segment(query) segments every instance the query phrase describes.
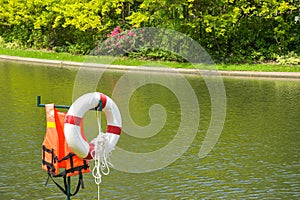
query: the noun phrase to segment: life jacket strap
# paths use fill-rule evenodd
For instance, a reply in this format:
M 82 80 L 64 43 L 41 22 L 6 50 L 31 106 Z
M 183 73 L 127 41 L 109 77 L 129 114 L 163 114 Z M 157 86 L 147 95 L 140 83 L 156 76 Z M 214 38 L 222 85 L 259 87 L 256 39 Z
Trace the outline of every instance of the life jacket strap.
M 54 153 L 54 151 L 55 150 L 51 149 L 46 148 L 43 144 L 42 149 L 43 150 L 42 163 L 44 165 L 46 165 L 48 172 L 50 171 L 51 173 L 55 173 L 55 169 L 56 170 L 54 166 L 55 161 L 56 163 L 56 158 L 57 158 Z M 50 153 L 51 155 L 51 163 L 47 162 L 45 159 L 45 153 Z
M 79 176 L 77 185 L 75 191 L 72 193 L 68 194 L 67 190 L 69 186 L 67 182 L 67 176 L 63 176 L 64 182 L 64 187 L 60 185 L 60 184 L 56 182 L 51 174 L 51 173 L 48 172 L 48 176 L 45 186 L 48 182 L 49 178 L 51 178 L 51 179 L 56 186 L 67 196 L 75 196 L 78 192 L 80 188 L 81 185 L 81 188 L 84 188 L 82 172 L 79 173 Z
M 68 174 L 69 173 L 73 173 L 76 171 L 86 170 L 90 167 L 89 166 L 86 160 L 83 160 L 83 161 L 82 165 L 74 167 L 73 156 L 75 156 L 75 154 L 71 152 L 66 156 L 61 159 L 58 159 L 58 158 L 54 153 L 53 149 L 49 149 L 44 146 L 42 146 L 43 152 L 42 164 L 47 166 L 47 171 L 51 173 L 53 177 L 62 177 Z M 53 164 L 57 162 L 61 162 L 64 161 L 67 160 L 67 162 L 70 162 L 70 169 L 65 170 L 62 172 L 56 175 L 55 174 L 56 169 Z M 45 159 L 45 152 L 53 154 L 52 155 L 51 163 L 47 162 Z
M 47 185 L 50 178 L 57 187 L 67 196 L 73 196 L 77 194 L 81 186 L 82 190 L 84 188 L 83 175 L 82 170 L 86 170 L 90 167 L 89 166 L 86 160 L 83 160 L 83 164 L 79 166 L 74 167 L 73 160 L 73 156 L 75 156 L 75 154 L 71 152 L 66 156 L 61 159 L 58 159 L 58 158 L 54 153 L 53 149 L 49 149 L 44 146 L 43 147 L 43 157 L 42 161 L 43 165 L 46 165 L 47 169 L 48 176 L 45 185 Z M 67 190 L 69 186 L 67 182 L 67 178 L 69 173 L 75 173 L 73 172 L 78 171 L 78 175 L 79 175 L 77 186 L 74 192 L 69 194 L 68 194 Z M 58 174 L 55 174 L 56 168 L 54 167 L 54 163 L 57 162 L 61 162 L 64 161 L 70 162 L 70 169 L 66 169 L 62 172 Z M 56 177 L 63 177 L 64 181 L 64 187 L 57 183 L 54 179 Z M 51 164 L 50 162 L 45 161 L 45 152 L 48 153 L 52 154 Z

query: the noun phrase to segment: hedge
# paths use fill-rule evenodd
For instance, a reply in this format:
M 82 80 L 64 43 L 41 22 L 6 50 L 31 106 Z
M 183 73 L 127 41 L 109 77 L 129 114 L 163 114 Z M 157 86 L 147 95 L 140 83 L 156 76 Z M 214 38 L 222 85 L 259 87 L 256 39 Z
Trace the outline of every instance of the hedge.
M 189 36 L 201 44 L 217 62 L 251 62 L 269 60 L 275 60 L 281 56 L 287 55 L 291 52 L 300 55 L 300 0 L 294 0 L 215 0 L 158 0 L 154 1 L 146 0 L 53 0 L 0 0 L 0 35 L 6 46 L 14 48 L 28 48 L 45 49 L 68 52 L 76 54 L 88 54 L 102 41 L 106 40 L 108 36 L 117 26 L 122 30 L 128 30 L 140 27 L 152 27 L 173 29 Z M 164 53 L 157 53 L 165 57 L 169 56 Z

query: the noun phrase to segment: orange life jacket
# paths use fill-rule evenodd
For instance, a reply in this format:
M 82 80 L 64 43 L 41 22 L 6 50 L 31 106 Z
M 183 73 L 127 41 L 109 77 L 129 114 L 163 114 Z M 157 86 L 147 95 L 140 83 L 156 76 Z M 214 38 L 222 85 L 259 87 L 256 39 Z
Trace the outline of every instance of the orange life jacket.
M 83 173 L 90 172 L 90 169 L 88 165 L 88 160 L 82 159 L 75 155 L 69 147 L 66 142 L 64 135 L 64 121 L 66 113 L 57 111 L 54 104 L 45 104 L 46 112 L 47 128 L 42 147 L 42 169 L 47 171 L 49 176 L 62 191 L 65 192 L 53 179 L 52 177 L 64 177 L 64 178 L 76 175 L 79 175 L 80 179 L 79 184 L 81 184 L 83 188 L 82 175 Z M 83 129 L 81 125 L 81 133 L 83 133 Z M 85 136 L 82 134 L 83 138 Z

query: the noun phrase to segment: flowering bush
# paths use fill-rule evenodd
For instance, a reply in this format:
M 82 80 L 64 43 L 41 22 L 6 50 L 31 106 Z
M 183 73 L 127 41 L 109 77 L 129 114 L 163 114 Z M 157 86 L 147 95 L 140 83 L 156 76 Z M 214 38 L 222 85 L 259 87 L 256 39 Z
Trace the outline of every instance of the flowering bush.
M 107 39 L 97 47 L 97 55 L 109 55 L 113 56 L 120 55 L 126 55 L 133 50 L 138 50 L 140 46 L 142 43 L 143 38 L 141 33 L 145 30 L 139 29 L 124 31 L 118 26 L 116 26 L 114 30 L 109 34 L 107 34 Z
M 99 45 L 97 47 L 92 53 L 92 55 L 96 55 L 100 56 L 102 55 L 117 56 L 127 56 L 127 57 L 151 60 L 157 60 L 172 61 L 185 62 L 185 60 L 179 56 L 174 53 L 161 49 L 157 49 L 153 48 L 153 43 L 156 43 L 162 39 L 159 35 L 156 42 L 153 41 L 153 37 L 144 29 L 133 29 L 124 31 L 118 26 L 116 26 L 113 31 L 109 34 L 107 34 L 107 39 Z

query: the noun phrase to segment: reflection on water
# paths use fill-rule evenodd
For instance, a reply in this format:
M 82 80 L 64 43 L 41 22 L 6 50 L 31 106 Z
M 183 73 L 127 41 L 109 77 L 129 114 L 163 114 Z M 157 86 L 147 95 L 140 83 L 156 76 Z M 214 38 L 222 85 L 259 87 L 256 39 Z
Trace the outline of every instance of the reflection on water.
M 234 199 L 299 199 L 300 193 L 300 81 L 292 81 L 244 79 L 224 79 L 227 99 L 227 112 L 225 125 L 219 141 L 211 153 L 205 159 L 198 159 L 198 153 L 210 121 L 210 99 L 205 83 L 200 77 L 189 76 L 188 79 L 195 91 L 198 98 L 201 115 L 198 134 L 187 152 L 179 159 L 167 167 L 151 173 L 135 174 L 113 170 L 109 176 L 105 176 L 101 185 L 101 199 L 213 199 L 217 198 Z M 47 175 L 41 168 L 41 145 L 45 131 L 45 113 L 44 109 L 36 107 L 36 95 L 42 95 L 42 101 L 47 103 L 54 102 L 58 104 L 71 104 L 73 85 L 77 70 L 72 69 L 15 64 L 1 61 L 0 66 L 0 114 L 0 150 L 1 154 L 0 173 L 0 199 L 66 199 L 52 182 L 44 187 Z M 131 151 L 152 151 L 166 145 L 176 133 L 180 119 L 180 114 L 177 101 L 172 93 L 156 85 L 149 85 L 140 88 L 132 97 L 131 101 L 132 117 L 141 127 L 149 122 L 148 110 L 151 105 L 149 101 L 149 94 L 155 103 L 159 103 L 167 109 L 168 119 L 166 125 L 160 133 L 151 138 L 139 139 L 123 134 L 119 142 L 118 146 Z M 114 86 L 122 74 L 114 72 L 106 72 L 99 83 L 98 90 L 111 96 Z M 91 175 L 84 176 L 85 186 L 74 199 L 97 199 L 97 188 Z

